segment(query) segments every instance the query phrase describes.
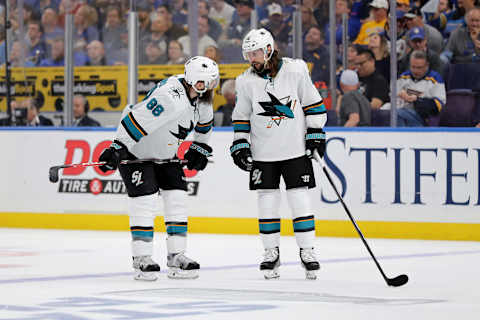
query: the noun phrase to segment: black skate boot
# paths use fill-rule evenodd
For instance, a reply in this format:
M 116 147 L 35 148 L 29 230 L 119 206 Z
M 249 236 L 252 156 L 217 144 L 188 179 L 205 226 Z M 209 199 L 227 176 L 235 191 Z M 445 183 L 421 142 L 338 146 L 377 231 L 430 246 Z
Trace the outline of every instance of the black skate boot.
M 276 279 L 280 277 L 278 269 L 280 265 L 279 252 L 279 247 L 274 247 L 276 248 L 271 248 L 265 249 L 264 255 L 264 259 L 261 263 L 260 266 L 260 270 L 263 271 L 265 279 Z
M 193 279 L 198 278 L 199 274 L 200 265 L 195 261 L 189 258 L 182 253 L 178 253 L 176 254 L 168 254 L 167 259 L 167 265 L 169 268 L 168 273 L 168 277 L 172 279 Z
M 157 279 L 157 273 L 161 270 L 158 264 L 152 260 L 151 256 L 137 256 L 133 258 L 133 266 L 135 273 L 134 280 L 154 281 Z
M 300 248 L 300 257 L 303 268 L 305 269 L 306 279 L 311 280 L 316 280 L 317 276 L 316 275 L 316 271 L 320 269 L 320 267 L 319 263 L 316 258 L 313 248 Z

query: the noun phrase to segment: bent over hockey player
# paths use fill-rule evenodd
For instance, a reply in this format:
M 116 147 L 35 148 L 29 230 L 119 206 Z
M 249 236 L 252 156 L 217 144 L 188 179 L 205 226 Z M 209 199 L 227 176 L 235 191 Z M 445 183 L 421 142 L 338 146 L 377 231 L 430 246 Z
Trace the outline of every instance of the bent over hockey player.
M 280 58 L 274 47 L 274 41 L 271 34 L 265 29 L 253 29 L 244 37 L 242 48 L 244 58 L 252 65 L 236 79 L 236 87 L 237 101 L 232 116 L 234 131 L 234 140 L 230 150 L 235 164 L 243 170 L 250 172 L 250 190 L 257 190 L 260 235 L 265 249 L 264 259 L 260 266 L 266 279 L 279 278 L 278 268 L 280 264 L 279 250 L 280 234 L 280 216 L 279 212 L 280 196 L 279 183 L 282 176 L 285 183 L 288 202 L 292 213 L 293 225 L 302 265 L 305 269 L 307 279 L 315 279 L 319 264 L 314 253 L 315 223 L 308 196 L 308 189 L 316 186 L 311 160 L 314 149 L 323 157 L 325 149 L 325 134 L 322 128 L 326 121 L 326 110 L 321 97 L 312 83 L 305 61 L 286 58 Z
M 160 266 L 152 260 L 155 209 L 158 198 L 157 194 L 160 188 L 164 204 L 168 254 L 167 258 L 168 274 L 169 278 L 198 278 L 199 264 L 185 255 L 187 227 L 186 193 L 187 187 L 182 165 L 174 161 L 164 164 L 149 162 L 130 164 L 120 164 L 121 160 L 142 159 L 175 159 L 178 147 L 191 130 L 195 130 L 193 142 L 185 155 L 188 169 L 203 170 L 208 162 L 207 158 L 212 152 L 211 146 L 207 145 L 211 131 L 213 120 L 212 98 L 214 89 L 219 81 L 219 69 L 215 62 L 205 57 L 198 56 L 192 58 L 185 63 L 185 75 L 175 75 L 158 83 L 139 104 L 127 106 L 124 110 L 113 142 L 109 148 L 104 150 L 99 159 L 107 163 L 100 168 L 104 171 L 114 170 L 118 167 L 128 193 L 128 209 L 132 239 L 133 266 L 136 280 L 156 280 Z

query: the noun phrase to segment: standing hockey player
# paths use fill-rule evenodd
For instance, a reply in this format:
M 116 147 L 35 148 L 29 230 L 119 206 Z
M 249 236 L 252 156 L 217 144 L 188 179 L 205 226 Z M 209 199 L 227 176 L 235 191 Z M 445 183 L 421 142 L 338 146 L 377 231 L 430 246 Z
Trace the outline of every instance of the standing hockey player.
M 175 161 L 165 164 L 156 164 L 150 161 L 138 164 L 119 164 L 123 160 L 157 158 L 155 159 L 172 159 L 176 157 L 178 147 L 191 131 L 195 130 L 193 142 L 185 155 L 188 169 L 203 170 L 206 166 L 212 150 L 208 143 L 213 121 L 212 97 L 214 89 L 219 81 L 219 70 L 217 64 L 209 58 L 198 56 L 192 58 L 185 63 L 185 75 L 175 75 L 158 83 L 139 104 L 127 106 L 124 110 L 113 142 L 109 148 L 104 150 L 99 159 L 107 163 L 100 168 L 104 171 L 114 170 L 118 167 L 128 193 L 128 210 L 132 240 L 133 266 L 136 280 L 156 280 L 160 266 L 152 260 L 154 222 L 157 194 L 160 188 L 164 204 L 168 254 L 167 258 L 168 276 L 172 278 L 198 278 L 199 264 L 185 255 L 187 228 L 187 187 L 182 165 Z
M 244 37 L 242 48 L 243 56 L 252 65 L 236 79 L 237 102 L 233 112 L 234 141 L 230 149 L 234 163 L 243 170 L 250 172 L 250 190 L 257 190 L 258 198 L 259 229 L 265 251 L 263 262 L 259 265 L 266 279 L 278 278 L 280 232 L 280 216 L 279 212 L 280 196 L 279 184 L 281 175 L 285 183 L 288 202 L 292 212 L 293 226 L 297 243 L 300 249 L 300 260 L 306 272 L 307 279 L 315 279 L 319 264 L 314 253 L 315 223 L 308 196 L 308 188 L 316 187 L 311 159 L 315 150 L 323 157 L 325 149 L 325 134 L 322 128 L 326 121 L 326 110 L 321 97 L 312 83 L 306 63 L 301 59 L 280 58 L 274 47 L 274 41 L 271 34 L 265 29 L 253 29 Z

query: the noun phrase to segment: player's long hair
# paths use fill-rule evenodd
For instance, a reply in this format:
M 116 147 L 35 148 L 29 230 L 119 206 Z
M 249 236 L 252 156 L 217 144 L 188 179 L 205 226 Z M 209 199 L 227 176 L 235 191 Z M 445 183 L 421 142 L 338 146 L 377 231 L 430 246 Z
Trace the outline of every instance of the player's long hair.
M 278 51 L 276 50 L 275 49 L 272 55 L 269 60 L 265 63 L 265 67 L 260 72 L 258 71 L 253 67 L 252 68 L 255 73 L 262 77 L 267 76 L 271 77 L 272 78 L 276 76 L 280 68 L 281 62 L 281 57 Z
M 213 90 L 208 90 L 200 96 L 199 95 L 198 100 L 199 102 L 208 103 L 212 104 L 213 103 L 214 91 L 216 89 L 211 89 Z

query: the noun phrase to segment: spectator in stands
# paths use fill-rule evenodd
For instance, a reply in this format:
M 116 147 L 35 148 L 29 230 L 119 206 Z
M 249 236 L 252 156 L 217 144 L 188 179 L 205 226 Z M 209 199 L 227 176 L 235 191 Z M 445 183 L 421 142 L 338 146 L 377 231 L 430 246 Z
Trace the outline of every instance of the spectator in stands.
M 232 18 L 235 8 L 224 0 L 211 0 L 211 7 L 209 11 L 209 17 L 217 21 L 221 25 L 224 32 L 226 32 L 232 20 Z
M 88 59 L 86 63 L 87 66 L 103 66 L 107 65 L 107 60 L 105 56 L 105 51 L 103 43 L 97 40 L 93 40 L 95 41 L 91 41 L 87 46 L 87 49 Z
M 120 34 L 121 41 L 120 48 L 113 52 L 108 53 L 107 64 L 112 65 L 127 65 L 128 63 L 129 52 L 128 49 L 128 30 L 124 29 Z M 140 58 L 138 59 L 142 59 L 141 53 L 142 52 L 139 52 Z M 139 43 L 143 44 L 142 42 Z
M 156 13 L 163 19 L 164 19 L 167 25 L 167 30 L 165 33 L 166 38 L 167 36 L 167 41 L 174 40 L 176 40 L 182 36 L 186 35 L 187 33 L 185 28 L 174 23 L 173 23 L 171 11 L 167 5 L 161 5 L 156 9 Z
M 410 9 L 410 0 L 397 0 L 396 2 L 397 10 L 404 11 L 402 12 L 407 13 Z
M 351 43 L 348 45 L 347 52 L 347 68 L 343 68 L 345 69 L 356 70 L 356 58 L 358 54 L 358 51 L 360 47 L 361 46 Z
M 20 107 L 27 108 L 27 116 L 26 123 L 27 121 L 27 126 L 53 126 L 53 122 L 48 118 L 40 114 L 39 110 L 41 109 L 35 99 L 29 99 L 23 100 Z
M 405 13 L 406 22 L 405 24 L 408 30 L 410 30 L 415 27 L 422 27 L 425 31 L 425 35 L 429 49 L 440 54 L 441 50 L 442 51 L 444 39 L 441 33 L 435 28 L 423 22 L 422 12 L 418 9 L 415 9 L 406 14 Z
M 369 37 L 368 48 L 374 53 L 375 59 L 375 68 L 378 72 L 380 74 L 390 83 L 390 57 L 388 45 L 386 37 L 383 34 L 373 33 Z
M 427 118 L 438 114 L 446 101 L 446 95 L 445 86 L 442 77 L 436 71 L 430 70 L 426 52 L 418 50 L 412 53 L 410 59 L 410 70 L 402 74 L 397 82 L 397 90 L 400 103 L 397 112 L 398 119 L 397 126 L 425 126 Z
M 302 37 L 305 41 L 305 37 L 309 29 L 314 26 L 318 26 L 317 22 L 313 15 L 313 10 L 312 8 L 302 4 L 301 8 L 302 28 L 303 33 Z
M 329 21 L 329 0 L 316 0 L 306 1 L 304 0 L 304 4 L 305 4 L 313 9 L 313 13 L 316 20 L 319 26 L 325 26 Z M 310 3 L 305 3 L 305 2 L 309 2 Z
M 221 54 L 219 50 L 216 46 L 211 45 L 204 49 L 203 56 L 205 56 L 211 59 L 217 63 L 218 64 L 220 63 L 222 56 L 221 58 Z
M 184 0 L 170 0 L 170 4 L 172 7 L 172 11 L 173 13 L 172 18 L 172 22 L 177 25 L 183 27 L 186 31 L 188 27 L 187 17 L 188 19 L 188 14 L 186 9 L 185 2 Z
M 441 55 L 441 57 L 445 62 L 458 63 L 463 63 L 480 62 L 480 7 L 475 7 L 466 13 L 466 25 L 460 27 L 451 33 L 444 51 Z
M 13 67 L 33 67 L 37 65 L 38 63 L 35 59 L 35 57 L 30 57 L 25 59 L 24 64 L 22 64 L 21 55 L 22 46 L 22 42 L 20 41 L 14 41 L 12 44 L 10 55 L 9 57 L 10 61 L 10 66 Z
M 74 119 L 73 126 L 80 127 L 97 127 L 101 126 L 99 122 L 88 116 L 89 106 L 87 99 L 82 95 L 76 94 L 78 95 L 74 95 L 73 102 L 73 115 Z
M 186 58 L 183 52 L 183 48 L 181 44 L 176 40 L 172 40 L 169 42 L 168 49 L 168 59 L 167 64 L 183 64 L 186 62 Z
M 329 83 L 329 53 L 327 48 L 323 44 L 324 42 L 322 33 L 319 27 L 313 25 L 307 32 L 304 43 L 303 58 L 305 62 L 309 62 L 313 64 L 313 66 L 311 74 L 311 78 L 314 83 L 323 82 L 328 85 Z
M 160 14 L 154 13 L 152 16 L 152 20 L 150 33 L 145 37 L 140 40 L 140 46 L 143 50 L 140 54 L 140 58 L 139 60 L 140 64 L 146 64 L 148 59 L 146 55 L 146 51 L 145 50 L 147 46 L 151 43 L 156 43 L 159 49 L 163 49 L 163 53 L 166 53 L 167 44 L 169 40 L 166 34 L 168 29 L 168 25 L 167 20 L 163 18 Z M 164 44 L 160 44 L 161 41 Z
M 151 22 L 150 15 L 152 11 L 153 7 L 150 1 L 148 0 L 142 0 L 135 4 L 137 5 L 136 6 L 139 23 L 139 39 L 141 39 L 147 36 L 150 32 L 151 26 Z
M 150 41 L 145 48 L 145 56 L 146 60 L 142 62 L 142 64 L 153 65 L 159 65 L 164 64 L 168 61 L 166 53 L 167 49 L 166 46 L 167 46 L 165 41 Z
M 268 21 L 268 10 L 267 8 L 269 4 L 270 4 L 268 0 L 254 0 L 255 5 L 255 9 L 257 16 L 257 20 L 261 25 L 265 25 Z
M 389 101 L 389 95 L 388 97 L 389 89 L 386 79 L 375 69 L 375 56 L 371 50 L 359 48 L 358 50 L 358 54 L 355 59 L 355 62 L 360 82 L 360 92 L 366 96 L 370 103 L 372 109 L 378 109 L 385 103 Z
M 267 6 L 268 14 L 269 17 L 268 22 L 264 27 L 266 29 L 271 33 L 275 40 L 275 43 L 279 52 L 285 56 L 289 40 L 289 36 L 291 36 L 292 29 L 284 19 L 282 11 L 282 7 L 275 2 Z
M 0 65 L 1 65 L 5 64 L 5 44 L 6 46 L 5 37 L 5 30 L 4 26 L 0 24 Z
M 65 62 L 64 61 L 64 38 L 56 38 L 53 42 L 51 50 L 51 58 L 44 59 L 40 62 L 39 66 L 44 67 L 57 67 L 64 66 Z M 86 55 L 74 51 L 74 66 L 81 66 L 85 65 L 87 59 Z
M 363 23 L 361 27 L 358 35 L 354 43 L 358 44 L 367 45 L 368 43 L 368 38 L 371 33 L 380 33 L 384 31 L 385 25 L 387 21 L 387 14 L 389 6 L 387 0 L 373 0 L 369 5 L 371 8 L 371 12 L 373 16 L 373 20 L 370 20 Z
M 76 11 L 74 15 L 74 30 L 73 34 L 74 38 L 74 50 L 86 52 L 87 44 L 94 40 L 99 40 L 99 34 L 96 25 L 98 17 L 97 13 L 95 9 L 87 5 L 81 5 Z
M 408 44 L 407 55 L 399 61 L 399 65 L 398 70 L 400 75 L 401 74 L 409 70 L 410 66 L 409 65 L 411 53 L 416 50 L 424 51 L 427 55 L 427 60 L 428 60 L 430 69 L 439 73 L 443 77 L 445 73 L 446 65 L 440 58 L 439 54 L 432 50 L 428 48 L 428 41 L 425 34 L 425 30 L 421 27 L 414 27 L 409 31 L 408 36 Z
M 459 27 L 464 26 L 466 13 L 475 7 L 476 0 L 462 0 L 460 1 L 456 1 L 457 7 L 453 10 L 447 13 L 440 13 L 437 9 L 437 11 L 432 18 L 428 20 L 428 24 L 434 27 L 440 31 L 445 39 L 448 39 L 453 31 Z
M 336 0 L 335 4 L 336 6 L 335 16 L 336 28 L 336 41 L 337 45 L 342 44 L 342 38 L 343 34 L 342 29 L 342 18 L 343 14 L 348 14 L 348 35 L 349 39 L 356 39 L 361 27 L 361 23 L 360 19 L 356 16 L 350 14 L 351 6 L 350 1 L 346 0 Z M 330 29 L 328 21 L 324 24 L 325 26 L 325 43 L 328 44 L 330 43 L 330 33 L 329 29 Z M 302 14 L 303 17 L 303 11 Z
M 359 81 L 357 73 L 351 70 L 346 70 L 341 74 L 340 81 L 340 85 L 343 95 L 339 97 L 340 103 L 339 113 L 341 125 L 346 127 L 367 126 L 371 125 L 371 110 L 370 103 L 364 95 L 358 91 L 359 87 Z
M 240 47 L 244 37 L 251 28 L 250 21 L 251 14 L 254 8 L 253 0 L 236 0 L 235 3 L 236 8 L 232 18 L 232 21 L 228 29 L 227 38 L 229 40 L 238 47 Z
M 104 44 L 106 52 L 113 52 L 121 47 L 121 34 L 126 28 L 123 22 L 121 11 L 119 6 L 109 6 L 107 9 L 107 13 L 105 25 L 103 27 L 101 35 L 101 39 Z
M 47 45 L 51 46 L 54 39 L 60 36 L 63 36 L 64 32 L 63 28 L 60 28 L 58 24 L 58 16 L 56 11 L 52 8 L 46 8 L 43 12 L 41 19 L 42 25 L 44 32 L 43 38 Z
M 199 16 L 197 25 L 198 29 L 198 53 L 203 53 L 208 46 L 213 46 L 217 47 L 216 43 L 208 34 L 209 29 L 208 22 L 208 17 Z M 190 39 L 190 35 L 186 35 L 179 38 L 178 41 L 183 45 L 183 51 L 186 56 L 191 56 Z
M 282 13 L 284 18 L 287 23 L 291 23 L 292 21 L 294 11 L 295 13 L 296 8 L 295 4 L 296 0 L 280 0 L 282 3 L 281 9 L 282 7 Z M 278 1 L 279 1 L 279 0 L 275 0 Z
M 38 62 L 47 57 L 47 47 L 45 43 L 42 39 L 43 35 L 43 30 L 39 21 L 29 21 L 27 29 L 27 39 L 28 47 L 26 55 L 28 57 L 35 57 Z
M 208 20 L 209 31 L 208 34 L 213 40 L 218 41 L 223 32 L 222 27 L 216 20 L 209 17 L 208 15 L 210 8 L 209 4 L 207 0 L 198 0 L 198 15 L 206 17 Z
M 232 113 L 235 106 L 235 96 L 236 98 L 235 89 L 235 79 L 229 79 L 224 82 L 221 88 L 221 94 L 226 99 L 226 103 L 220 106 L 217 110 L 214 115 L 214 126 L 232 126 Z

